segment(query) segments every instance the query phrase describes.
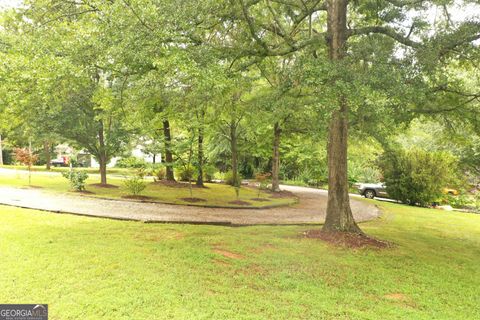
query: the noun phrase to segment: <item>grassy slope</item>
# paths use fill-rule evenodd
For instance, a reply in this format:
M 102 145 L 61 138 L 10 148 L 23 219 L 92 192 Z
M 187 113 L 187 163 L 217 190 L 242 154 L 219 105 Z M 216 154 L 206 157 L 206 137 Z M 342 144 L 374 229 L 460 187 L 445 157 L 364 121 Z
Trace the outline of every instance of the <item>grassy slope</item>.
M 350 250 L 330 247 L 320 241 L 298 237 L 306 227 L 255 227 L 233 228 L 208 226 L 146 224 L 45 213 L 1 207 L 0 242 L 0 296 L 3 303 L 49 303 L 51 319 L 478 319 L 480 315 L 478 296 L 480 289 L 480 216 L 409 207 L 386 203 L 381 205 L 386 213 L 384 218 L 361 225 L 369 234 L 395 242 L 397 247 L 383 251 L 369 250 Z M 215 248 L 242 255 L 229 258 L 215 252 Z
M 222 206 L 238 206 L 229 202 L 236 200 L 236 193 L 233 187 L 222 184 L 206 184 L 207 188 L 203 189 L 199 188 L 193 188 L 193 197 L 208 200 L 197 204 L 201 205 Z M 179 204 L 191 204 L 180 199 L 190 197 L 189 188 L 174 188 L 161 185 L 148 183 L 147 187 L 141 195 L 152 197 L 154 201 Z M 111 198 L 120 198 L 129 193 L 125 187 L 120 176 L 110 176 L 108 182 L 120 187 L 117 189 L 95 187 L 90 184 L 99 183 L 99 178 L 96 176 L 91 176 L 87 182 L 87 190 L 93 192 L 92 196 L 106 197 Z M 64 192 L 69 191 L 70 187 L 67 179 L 63 178 L 60 173 L 56 174 L 47 174 L 41 172 L 32 174 L 32 185 L 42 187 L 49 190 Z M 270 201 L 260 202 L 250 200 L 258 197 L 258 192 L 252 188 L 241 188 L 239 199 L 251 203 L 251 207 L 258 207 L 276 205 L 286 205 L 295 203 L 295 199 L 291 198 L 270 198 L 270 195 L 262 192 L 261 197 L 270 199 Z M 19 187 L 28 185 L 28 173 L 12 170 L 10 172 L 0 174 L 0 185 L 14 186 Z

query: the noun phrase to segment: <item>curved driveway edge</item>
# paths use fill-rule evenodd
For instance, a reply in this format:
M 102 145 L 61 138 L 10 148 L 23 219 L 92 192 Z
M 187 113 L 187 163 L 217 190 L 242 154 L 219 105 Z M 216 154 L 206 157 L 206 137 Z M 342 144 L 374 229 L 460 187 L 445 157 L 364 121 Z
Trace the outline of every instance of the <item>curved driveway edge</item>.
M 45 211 L 124 220 L 130 220 L 146 222 L 233 225 L 277 225 L 300 224 L 324 224 L 327 201 L 327 192 L 323 190 L 290 186 L 282 186 L 283 190 L 294 192 L 299 197 L 299 203 L 290 206 L 267 209 L 231 209 L 198 207 L 155 203 L 145 203 L 102 199 L 78 196 L 70 193 L 57 193 L 36 189 L 5 187 L 0 187 L 0 204 Z M 357 222 L 371 220 L 378 217 L 381 213 L 375 205 L 351 198 L 352 211 Z

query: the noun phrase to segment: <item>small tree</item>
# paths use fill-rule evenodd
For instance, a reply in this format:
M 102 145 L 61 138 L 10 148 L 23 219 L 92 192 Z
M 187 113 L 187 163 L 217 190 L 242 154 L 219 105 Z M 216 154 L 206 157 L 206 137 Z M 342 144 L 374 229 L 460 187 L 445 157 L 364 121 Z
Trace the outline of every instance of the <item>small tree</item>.
M 255 178 L 258 183 L 258 198 L 260 198 L 261 192 L 261 190 L 263 190 L 267 188 L 271 175 L 270 173 L 257 173 L 255 176 Z M 272 191 L 276 191 L 274 190 L 272 189 Z
M 33 154 L 30 148 L 17 148 L 14 150 L 15 156 L 15 160 L 20 163 L 28 167 L 29 177 L 29 185 L 31 185 L 31 173 L 32 167 L 36 162 L 38 159 L 38 155 Z
M 408 151 L 398 150 L 386 152 L 380 162 L 380 166 L 383 172 L 384 178 L 386 184 L 387 192 L 391 197 L 411 205 L 416 205 L 427 206 L 441 197 L 443 188 L 455 181 L 456 175 L 456 159 L 449 154 L 442 152 L 428 152 L 417 149 Z

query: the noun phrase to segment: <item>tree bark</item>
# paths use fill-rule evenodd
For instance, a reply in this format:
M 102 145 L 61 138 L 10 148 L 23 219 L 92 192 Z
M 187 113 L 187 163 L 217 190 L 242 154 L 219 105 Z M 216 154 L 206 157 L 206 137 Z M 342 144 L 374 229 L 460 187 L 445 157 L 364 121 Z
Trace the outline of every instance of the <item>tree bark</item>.
M 272 192 L 276 192 L 280 191 L 279 182 L 280 160 L 280 148 L 281 134 L 282 130 L 278 122 L 277 121 L 274 125 L 273 149 L 272 168 Z
M 51 168 L 51 159 L 50 146 L 50 142 L 47 140 L 45 140 L 44 143 L 44 153 L 46 162 L 45 165 L 47 170 L 50 170 Z
M 164 120 L 163 123 L 163 128 L 165 144 L 165 151 L 166 173 L 166 179 L 169 181 L 175 181 L 174 173 L 173 168 L 173 155 L 171 149 L 171 133 L 170 124 L 168 120 Z
M 232 158 L 232 170 L 233 186 L 239 187 L 238 170 L 238 154 L 237 133 L 237 127 L 234 121 L 233 120 L 230 124 L 230 143 Z
M 348 189 L 347 147 L 348 133 L 348 104 L 343 94 L 339 92 L 339 106 L 333 113 L 330 121 L 327 147 L 329 179 L 328 184 L 329 187 L 326 220 L 322 230 L 326 231 L 337 231 L 357 233 L 363 233 L 354 221 L 350 205 Z M 327 25 L 329 52 L 330 61 L 339 62 L 344 58 L 346 50 L 347 10 L 348 0 L 328 0 L 327 11 Z
M 196 185 L 200 187 L 204 187 L 203 173 L 204 157 L 203 146 L 204 132 L 203 127 L 200 126 L 198 130 L 198 175 L 196 183 Z
M 3 158 L 3 146 L 2 137 L 0 133 L 0 165 L 4 165 Z
M 99 137 L 98 159 L 99 161 L 101 182 L 102 186 L 107 184 L 107 165 L 108 159 L 105 146 L 105 140 L 103 126 L 103 122 L 100 122 Z

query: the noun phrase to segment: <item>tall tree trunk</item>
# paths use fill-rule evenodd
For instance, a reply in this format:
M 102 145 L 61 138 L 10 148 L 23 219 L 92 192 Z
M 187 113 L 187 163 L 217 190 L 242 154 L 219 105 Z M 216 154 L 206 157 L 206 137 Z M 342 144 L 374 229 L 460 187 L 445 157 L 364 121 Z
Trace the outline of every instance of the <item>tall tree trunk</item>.
M 352 213 L 350 205 L 348 189 L 347 156 L 348 124 L 348 106 L 345 97 L 340 93 L 338 98 L 339 106 L 333 113 L 330 121 L 329 130 L 327 151 L 328 155 L 328 160 L 329 182 L 328 199 L 326 219 L 323 229 L 325 231 L 340 231 L 358 233 L 362 232 L 355 222 Z M 346 48 L 347 12 L 347 8 L 348 0 L 328 0 L 327 9 L 327 24 L 329 52 L 330 59 L 334 62 L 338 62 L 342 60 L 345 55 Z
M 274 125 L 273 149 L 272 168 L 272 192 L 276 192 L 280 191 L 279 182 L 280 160 L 280 148 L 281 134 L 282 130 L 278 122 L 277 121 Z
M 175 181 L 173 166 L 173 155 L 171 149 L 171 133 L 170 124 L 168 120 L 164 120 L 163 123 L 163 128 L 165 144 L 165 150 L 166 172 L 166 179 L 169 181 Z
M 100 122 L 99 136 L 99 144 L 98 157 L 100 169 L 101 183 L 101 184 L 106 185 L 107 183 L 107 163 L 108 159 L 105 146 L 105 142 L 103 126 L 103 122 Z
M 239 186 L 238 171 L 238 155 L 237 134 L 237 128 L 236 124 L 233 120 L 230 124 L 230 142 L 232 158 L 232 171 L 233 185 L 238 187 Z
M 0 165 L 4 165 L 3 158 L 3 146 L 2 137 L 0 133 Z
M 47 140 L 45 140 L 44 143 L 44 152 L 46 163 L 45 165 L 47 170 L 50 170 L 51 168 L 51 159 L 50 146 L 50 142 Z
M 203 147 L 204 131 L 202 126 L 200 126 L 198 130 L 198 175 L 196 183 L 197 186 L 204 187 L 203 174 L 204 156 Z

